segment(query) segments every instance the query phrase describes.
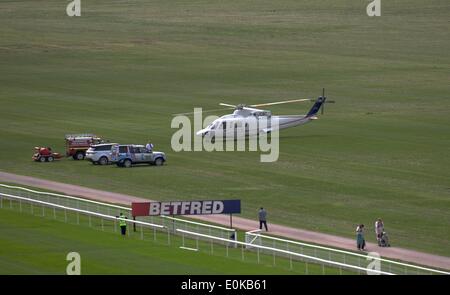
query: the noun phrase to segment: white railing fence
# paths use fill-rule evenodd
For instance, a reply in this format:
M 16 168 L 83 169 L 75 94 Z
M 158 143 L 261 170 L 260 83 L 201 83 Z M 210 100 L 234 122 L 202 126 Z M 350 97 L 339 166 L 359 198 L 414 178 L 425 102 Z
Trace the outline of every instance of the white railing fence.
M 101 229 L 103 231 L 110 231 L 119 232 L 119 220 L 124 220 L 129 225 L 134 225 L 138 228 L 137 232 L 142 240 L 146 240 L 145 236 L 151 235 L 154 242 L 163 240 L 168 246 L 180 244 L 179 248 L 198 251 L 207 251 L 213 254 L 225 249 L 225 257 L 230 257 L 231 251 L 238 251 L 237 247 L 241 246 L 241 259 L 245 261 L 248 254 L 244 254 L 250 246 L 256 247 L 247 243 L 229 239 L 182 229 L 178 228 L 174 231 L 163 225 L 130 219 L 122 218 L 115 216 L 54 203 L 47 201 L 37 200 L 29 197 L 21 196 L 0 192 L 0 209 L 10 209 L 25 212 L 44 217 L 58 219 L 61 221 L 78 224 L 88 223 L 90 227 Z M 308 262 L 310 268 L 320 268 L 325 275 L 326 268 L 338 268 L 341 274 L 343 269 L 358 270 L 362 271 L 366 269 L 362 267 L 347 266 L 348 265 L 283 250 L 257 245 L 258 250 L 257 257 L 258 264 L 264 256 L 275 257 L 278 255 L 278 260 L 290 261 L 290 268 L 293 269 L 294 257 L 302 257 L 306 266 L 305 274 L 308 274 Z M 187 247 L 187 240 L 189 239 L 195 243 L 195 247 Z M 290 260 L 277 253 L 289 254 Z M 272 253 L 270 256 L 259 250 L 260 249 Z M 375 272 L 381 274 L 390 274 L 386 272 Z M 130 236 L 131 230 L 127 230 L 127 235 Z
M 253 230 L 245 233 L 245 240 L 248 245 L 249 243 L 248 249 L 251 249 L 257 246 L 262 246 L 294 252 L 322 259 L 324 259 L 358 267 L 363 266 L 368 264 L 368 258 L 378 261 L 380 266 L 380 270 L 386 272 L 400 275 L 433 274 L 445 274 L 449 275 L 450 273 L 445 271 L 430 268 L 396 261 L 375 256 L 368 256 L 368 254 L 363 254 L 327 247 L 290 240 L 280 238 L 271 236 L 265 234 L 261 234 L 261 230 Z
M 88 223 L 90 227 L 99 227 L 103 231 L 110 227 L 116 233 L 119 229 L 119 221 L 123 220 L 128 224 L 134 224 L 139 228 L 143 239 L 144 228 L 149 228 L 153 233 L 154 238 L 156 238 L 157 232 L 167 233 L 168 231 L 164 226 L 115 216 L 82 209 L 75 208 L 50 202 L 33 199 L 26 197 L 3 193 L 0 193 L 0 208 L 18 209 L 21 212 L 28 212 L 34 215 L 38 215 L 44 217 L 48 217 L 56 219 L 62 219 L 66 222 L 72 221 L 77 224 L 81 224 L 83 221 Z M 128 235 L 130 235 L 130 231 L 128 230 Z M 168 239 L 170 242 L 170 237 Z
M 341 271 L 343 269 L 360 272 L 365 274 L 369 272 L 376 274 L 393 275 L 393 273 L 372 269 L 368 270 L 364 265 L 360 266 L 356 266 L 321 258 L 306 255 L 289 250 L 285 250 L 256 244 L 250 244 L 246 242 L 236 241 L 233 243 L 241 247 L 242 256 L 245 256 L 244 252 L 251 248 L 257 252 L 257 262 L 260 263 L 262 255 L 267 254 L 272 257 L 273 257 L 274 265 L 276 265 L 276 259 L 288 259 L 292 268 L 293 260 L 301 261 L 307 264 L 321 265 L 323 272 L 325 272 L 324 268 L 325 266 L 339 269 Z M 176 230 L 184 235 L 196 237 L 201 236 L 208 239 L 225 241 L 218 237 L 210 236 L 188 231 L 180 229 Z M 308 269 L 306 265 L 306 271 Z
M 129 207 L 113 204 L 67 195 L 35 190 L 18 186 L 4 184 L 0 184 L 0 192 L 26 197 L 31 199 L 38 200 L 73 208 L 109 215 L 117 216 L 122 212 L 129 218 L 131 218 L 131 208 Z M 195 222 L 190 220 L 172 217 L 170 216 L 148 216 L 146 217 L 137 217 L 137 220 L 149 223 L 162 225 L 163 226 L 173 233 L 175 233 L 177 229 L 183 229 L 197 232 L 228 239 L 237 240 L 237 233 L 236 229 L 229 228 L 203 223 Z
M 260 263 L 260 257 L 271 257 L 274 265 L 280 260 L 288 261 L 291 269 L 294 262 L 299 261 L 306 263 L 305 273 L 308 273 L 308 263 L 322 266 L 323 273 L 325 273 L 325 266 L 338 269 L 341 274 L 343 269 L 365 274 L 368 263 L 367 255 L 315 245 L 273 237 L 261 234 L 259 230 L 247 232 L 245 236 L 245 242 L 237 241 L 237 230 L 228 228 L 169 216 L 149 216 L 136 220 L 126 219 L 127 223 L 135 227 L 136 233 L 129 229 L 128 233 L 139 234 L 143 240 L 150 234 L 155 241 L 162 238 L 170 245 L 172 240 L 176 239 L 170 235 L 176 235 L 182 248 L 197 251 L 206 246 L 209 251 L 213 254 L 215 245 L 224 248 L 227 257 L 231 248 L 241 248 L 241 259 L 245 259 L 245 253 L 256 253 L 257 262 Z M 23 187 L 0 184 L 0 208 L 5 207 L 15 208 L 21 211 L 26 209 L 21 205 L 28 204 L 30 212 L 42 215 L 52 214 L 55 219 L 59 210 L 64 214 L 64 219 L 67 223 L 68 213 L 74 215 L 69 217 L 76 219 L 76 223 L 80 223 L 80 214 L 88 219 L 89 227 L 95 223 L 93 217 L 97 220 L 97 226 L 103 230 L 109 228 L 118 231 L 118 216 L 120 211 L 130 218 L 131 208 L 67 195 L 38 191 Z M 408 264 L 382 258 L 380 260 L 381 265 L 380 274 L 450 274 L 449 272 Z M 50 212 L 44 208 L 51 208 Z

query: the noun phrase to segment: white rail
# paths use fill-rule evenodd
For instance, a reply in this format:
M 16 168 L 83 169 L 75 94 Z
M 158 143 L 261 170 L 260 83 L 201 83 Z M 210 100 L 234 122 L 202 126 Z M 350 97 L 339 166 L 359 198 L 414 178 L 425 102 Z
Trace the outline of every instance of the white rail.
M 351 265 L 301 254 L 290 251 L 259 245 L 254 245 L 243 242 L 230 240 L 228 239 L 200 233 L 179 229 L 176 229 L 176 232 L 187 234 L 201 238 L 206 238 L 210 240 L 214 240 L 229 243 L 236 245 L 240 245 L 251 246 L 255 248 L 286 254 L 293 256 L 300 257 L 314 261 L 318 263 L 333 265 L 334 266 L 348 268 L 358 270 L 367 270 L 366 268 Z M 127 222 L 160 229 L 167 229 L 167 227 L 161 225 L 140 221 L 124 218 L 117 217 L 109 215 L 76 208 L 66 206 L 30 198 L 3 193 L 0 193 L 0 200 L 4 198 L 9 199 L 21 200 L 25 202 L 38 204 L 65 210 L 112 220 L 123 220 Z M 373 273 L 392 275 L 392 273 L 374 270 L 368 270 Z
M 343 267 L 357 270 L 361 270 L 375 273 L 380 274 L 391 275 L 395 275 L 392 273 L 364 268 L 365 267 L 356 266 L 338 262 L 324 259 L 306 255 L 290 251 L 266 246 L 251 244 L 245 242 L 237 241 L 230 242 L 230 241 L 225 239 L 213 236 L 198 233 L 184 230 L 178 228 L 177 231 L 183 233 L 195 236 L 202 237 L 210 239 L 229 242 L 244 246 L 250 246 L 254 248 L 262 249 L 289 255 L 309 259 L 318 262 L 333 265 L 339 267 Z
M 0 187 L 25 191 L 36 194 L 41 195 L 46 195 L 74 200 L 104 206 L 114 208 L 122 210 L 131 211 L 131 208 L 113 204 L 98 201 L 94 201 L 94 200 L 67 195 L 55 193 L 38 191 L 18 186 L 7 185 L 5 184 L 0 184 Z M 156 216 L 160 217 L 181 222 L 195 225 L 223 230 L 224 231 L 235 232 L 237 230 L 224 227 L 218 226 L 202 223 L 191 221 L 184 219 L 176 218 L 169 216 Z
M 236 245 L 251 246 L 255 248 L 271 251 L 312 260 L 324 264 L 328 264 L 334 266 L 367 271 L 367 269 L 363 267 L 351 265 L 334 261 L 324 259 L 306 255 L 286 250 L 259 245 L 251 244 L 239 241 L 234 241 L 224 238 L 199 233 L 180 229 L 176 229 L 176 232 L 187 234 L 198 237 L 229 243 Z M 145 226 L 162 229 L 167 228 L 164 226 L 146 222 L 123 218 L 113 216 L 81 209 L 75 208 L 34 199 L 26 197 L 12 195 L 4 193 L 0 193 L 0 196 L 4 198 L 11 199 L 21 200 L 26 202 L 44 205 L 50 207 L 76 212 L 83 214 L 90 215 L 112 220 L 123 220 L 129 223 L 139 224 Z M 392 273 L 370 269 L 369 271 L 374 273 L 392 275 Z
M 256 233 L 260 231 L 259 230 L 250 231 L 245 233 L 256 237 L 260 237 L 270 239 L 268 240 L 273 240 L 292 244 L 309 247 L 316 249 L 319 249 L 337 253 L 345 254 L 351 256 L 361 257 L 366 259 L 368 256 L 366 255 L 338 249 L 321 246 L 290 240 L 273 237 Z M 402 266 L 409 267 L 414 269 L 418 269 L 436 273 L 450 275 L 450 272 L 443 271 L 409 264 L 403 263 L 396 261 L 383 258 L 371 257 L 372 259 L 382 261 L 380 262 L 385 262 Z M 251 247 L 255 247 L 255 245 L 251 243 Z
M 117 217 L 100 213 L 90 211 L 81 209 L 74 208 L 48 202 L 33 199 L 24 197 L 18 196 L 2 193 L 0 193 L 0 196 L 3 196 L 7 198 L 23 200 L 29 202 L 45 205 L 51 207 L 67 210 L 94 216 L 101 217 L 106 219 L 117 220 L 123 220 L 127 222 L 132 223 L 138 224 L 161 229 L 165 228 L 165 226 L 130 219 Z
M 129 211 L 131 211 L 131 208 L 87 199 L 78 197 L 54 193 L 38 191 L 22 187 L 3 184 L 0 184 L 1 187 L 20 190 L 41 195 L 48 195 L 56 197 L 70 199 L 94 204 Z M 357 257 L 366 258 L 368 257 L 365 255 L 338 249 L 321 246 L 294 241 L 258 234 L 259 230 L 254 230 L 246 233 L 246 234 L 292 244 L 338 253 L 344 254 Z M 450 275 L 450 272 L 443 271 L 394 261 L 383 258 L 374 258 L 384 262 L 420 270 L 436 273 Z M 236 230 L 224 227 L 201 223 L 169 216 L 158 216 L 160 217 L 181 222 L 205 227 L 218 229 L 230 232 L 236 232 Z M 29 199 L 22 197 L 15 196 L 13 197 L 35 201 L 35 202 L 69 210 L 69 209 L 76 210 L 73 208 L 33 199 Z M 126 221 L 138 224 L 147 225 L 149 226 L 154 225 L 164 229 L 164 226 L 147 222 L 128 219 Z M 89 212 L 101 217 L 110 216 L 103 214 L 81 209 L 75 209 L 79 212 Z M 229 242 L 232 240 L 216 237 L 215 238 Z M 247 246 L 256 247 L 256 245 L 251 243 Z M 7 194 L 0 193 L 0 194 L 7 195 Z M 237 239 L 237 235 L 234 236 Z M 238 242 L 237 240 L 233 241 Z
M 32 189 L 26 188 L 19 186 L 9 185 L 0 183 L 0 187 L 15 190 L 19 190 L 38 195 L 43 196 L 50 196 L 58 198 L 70 200 L 74 200 L 78 202 L 83 202 L 87 204 L 93 204 L 99 206 L 101 206 L 118 209 L 128 212 L 131 212 L 131 208 L 123 206 L 102 202 L 84 198 L 61 194 L 48 192 L 38 191 Z M 185 219 L 177 218 L 170 216 L 153 216 L 156 217 L 166 219 L 185 224 L 189 224 L 201 227 L 208 229 L 214 229 L 229 233 L 230 232 L 234 233 L 234 240 L 238 239 L 237 238 L 237 233 L 236 229 L 231 229 L 227 227 L 218 226 L 214 225 L 191 221 Z
M 190 224 L 201 226 L 203 226 L 218 229 L 231 232 L 235 232 L 237 230 L 230 228 L 226 228 L 224 227 L 207 224 L 196 222 L 184 219 L 177 218 L 169 216 L 161 215 L 160 217 L 172 220 L 183 222 Z
M 106 206 L 123 210 L 131 210 L 131 208 L 112 204 L 108 203 L 105 203 L 84 198 L 77 197 L 66 195 L 48 192 L 35 191 L 35 190 L 30 189 L 22 187 L 0 184 L 0 187 L 3 187 L 12 189 L 16 189 L 33 193 L 41 195 L 48 195 L 63 198 L 75 200 L 94 204 L 99 205 Z

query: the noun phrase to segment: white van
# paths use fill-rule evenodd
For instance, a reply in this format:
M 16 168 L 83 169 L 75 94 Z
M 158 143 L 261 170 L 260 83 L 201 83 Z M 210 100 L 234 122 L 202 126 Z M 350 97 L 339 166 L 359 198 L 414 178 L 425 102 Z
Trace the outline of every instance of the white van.
M 106 165 L 110 163 L 111 163 L 111 150 L 113 146 L 117 145 L 117 143 L 105 143 L 101 144 L 93 145 L 86 151 L 86 156 L 85 158 L 90 161 L 94 164 Z

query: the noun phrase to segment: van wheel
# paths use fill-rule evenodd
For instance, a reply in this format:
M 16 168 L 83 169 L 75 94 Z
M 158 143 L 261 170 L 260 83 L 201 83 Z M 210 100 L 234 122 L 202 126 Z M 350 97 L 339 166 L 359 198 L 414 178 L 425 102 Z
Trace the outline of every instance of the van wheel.
M 74 155 L 74 159 L 77 160 L 83 160 L 85 156 L 83 152 L 78 152 Z
M 47 159 L 48 162 L 53 162 L 54 160 L 53 156 L 49 156 Z
M 123 166 L 123 167 L 128 168 L 129 168 L 133 165 L 132 164 L 131 160 L 127 159 L 125 161 L 124 159 Z
M 98 162 L 98 164 L 102 165 L 106 165 L 108 164 L 108 160 L 107 157 L 101 157 Z
M 158 166 L 162 166 L 164 164 L 164 160 L 161 158 L 157 158 L 155 161 L 155 165 Z
M 46 158 L 42 156 L 39 158 L 40 163 L 41 162 L 45 162 L 46 160 Z

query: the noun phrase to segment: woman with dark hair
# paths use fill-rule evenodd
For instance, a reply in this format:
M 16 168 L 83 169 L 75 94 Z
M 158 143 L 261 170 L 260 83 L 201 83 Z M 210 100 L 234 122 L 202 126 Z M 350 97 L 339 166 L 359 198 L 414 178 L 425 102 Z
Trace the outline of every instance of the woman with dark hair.
M 356 239 L 357 245 L 357 249 L 360 250 L 364 251 L 365 249 L 364 229 L 364 225 L 362 224 L 361 224 L 356 228 L 357 237 Z

